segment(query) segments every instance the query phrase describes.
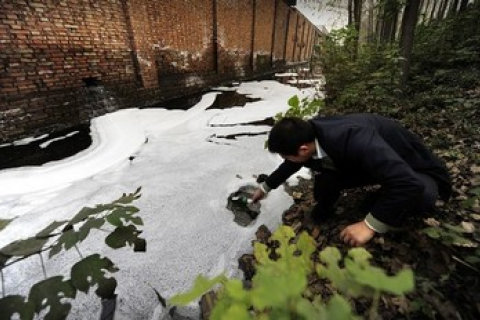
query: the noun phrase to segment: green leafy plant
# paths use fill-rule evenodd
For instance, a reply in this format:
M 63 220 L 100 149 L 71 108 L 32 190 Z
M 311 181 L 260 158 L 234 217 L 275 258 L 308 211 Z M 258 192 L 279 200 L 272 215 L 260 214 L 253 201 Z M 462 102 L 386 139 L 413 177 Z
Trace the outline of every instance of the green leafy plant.
M 324 105 L 324 101 L 318 98 L 310 99 L 306 97 L 301 99 L 297 95 L 293 95 L 288 101 L 288 105 L 291 107 L 284 113 L 280 112 L 274 116 L 275 123 L 279 121 L 285 117 L 298 117 L 303 119 L 307 119 L 317 115 Z M 268 140 L 266 140 L 264 146 L 266 150 L 268 145 Z
M 398 47 L 394 44 L 380 46 L 375 43 L 359 43 L 355 40 L 358 36 L 357 31 L 351 27 L 331 31 L 326 37 L 319 49 L 321 53 L 317 63 L 320 63 L 326 80 L 325 92 L 327 104 L 334 105 L 337 109 L 352 108 L 356 111 L 365 111 L 375 106 L 389 107 L 385 112 L 390 112 L 396 109 L 394 103 L 399 94 L 398 85 L 400 71 L 400 57 Z
M 404 270 L 393 276 L 388 276 L 382 269 L 369 265 L 370 254 L 364 249 L 352 249 L 343 261 L 344 267 L 339 267 L 342 257 L 337 248 L 327 248 L 320 253 L 320 259 L 325 264 L 315 264 L 311 257 L 315 249 L 315 242 L 305 231 L 297 237 L 292 227 L 282 226 L 274 232 L 269 240 L 270 246 L 258 242 L 254 243 L 254 254 L 257 262 L 256 273 L 253 278 L 251 288 L 245 288 L 239 279 L 228 279 L 222 274 L 210 280 L 200 276 L 196 280 L 191 291 L 172 297 L 169 302 L 174 305 L 185 305 L 193 301 L 214 287 L 219 286 L 217 293 L 217 300 L 211 314 L 211 320 L 224 319 L 357 319 L 347 299 L 350 296 L 366 296 L 378 299 L 383 292 L 400 295 L 412 290 L 414 286 L 413 273 L 409 270 Z M 345 297 L 336 292 L 328 301 L 323 301 L 321 297 L 310 292 L 308 288 L 308 278 L 313 275 L 328 279 Z
M 321 277 L 329 279 L 336 288 L 341 292 L 352 297 L 367 297 L 373 299 L 372 307 L 370 311 L 370 318 L 375 319 L 381 294 L 386 293 L 397 295 L 401 295 L 414 290 L 414 275 L 412 270 L 406 269 L 402 270 L 394 276 L 387 275 L 383 269 L 370 265 L 369 260 L 372 255 L 362 248 L 355 248 L 351 249 L 343 260 L 340 251 L 336 248 L 330 247 L 323 250 L 320 254 L 320 258 L 327 266 L 317 266 L 317 272 Z M 344 264 L 342 269 L 339 264 Z
M 429 227 L 422 230 L 425 234 L 434 239 L 440 240 L 444 244 L 448 246 L 456 245 L 461 246 L 468 246 L 472 244 L 472 241 L 464 236 L 468 232 L 461 226 L 456 226 L 448 223 L 444 223 L 437 227 Z
M 310 99 L 306 97 L 301 99 L 296 95 L 287 100 L 290 107 L 285 113 L 277 113 L 274 118 L 277 123 L 280 120 L 285 117 L 298 117 L 303 119 L 307 119 L 312 117 L 318 114 L 321 109 L 324 105 L 324 101 L 318 98 L 314 99 Z
M 62 251 L 76 248 L 81 260 L 74 264 L 70 271 L 70 279 L 66 279 L 62 276 L 55 276 L 47 278 L 33 285 L 27 296 L 17 295 L 8 295 L 0 299 L 0 309 L 4 318 L 10 319 L 13 315 L 18 314 L 22 320 L 34 319 L 35 314 L 44 314 L 45 319 L 65 319 L 69 313 L 72 306 L 67 299 L 74 299 L 78 291 L 86 293 L 93 287 L 97 296 L 103 299 L 114 299 L 117 282 L 115 278 L 106 275 L 118 271 L 113 262 L 107 257 L 102 257 L 96 253 L 83 258 L 77 245 L 85 240 L 93 229 L 101 230 L 107 222 L 114 230 L 108 232 L 105 242 L 110 247 L 116 249 L 129 245 L 134 247 L 134 251 L 146 251 L 146 241 L 138 236 L 142 232 L 136 228 L 144 224 L 142 219 L 136 215 L 140 210 L 130 204 L 141 196 L 139 187 L 134 193 L 124 194 L 118 199 L 111 203 L 98 205 L 92 208 L 88 207 L 83 208 L 72 219 L 63 221 L 55 221 L 31 238 L 16 241 L 0 249 L 0 272 L 5 268 L 38 253 L 43 263 L 42 252 L 47 252 L 50 258 Z
M 475 206 L 476 204 L 476 203 L 480 202 L 480 186 L 479 188 L 475 188 L 469 191 L 469 194 L 472 195 L 462 202 L 464 203 L 462 203 L 465 208 L 471 208 Z

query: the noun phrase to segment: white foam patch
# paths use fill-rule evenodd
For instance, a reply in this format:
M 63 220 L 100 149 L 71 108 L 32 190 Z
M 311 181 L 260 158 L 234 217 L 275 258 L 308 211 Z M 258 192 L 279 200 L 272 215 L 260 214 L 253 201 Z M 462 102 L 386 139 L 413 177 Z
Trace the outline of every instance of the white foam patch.
M 255 175 L 272 172 L 282 160 L 264 149 L 266 134 L 236 137 L 233 141 L 217 137 L 223 135 L 267 132 L 268 126 L 239 125 L 223 127 L 215 127 L 210 125 L 240 124 L 260 120 L 286 110 L 288 98 L 296 94 L 302 97 L 313 93 L 270 81 L 241 83 L 237 92 L 262 99 L 243 107 L 221 110 L 206 110 L 213 102 L 218 92 L 206 94 L 198 104 L 189 110 L 139 109 L 123 110 L 96 118 L 92 123 L 93 144 L 90 148 L 70 158 L 36 167 L 19 168 L 0 171 L 0 219 L 14 218 L 10 225 L 0 232 L 0 248 L 15 240 L 32 236 L 54 221 L 70 219 L 84 206 L 110 202 L 142 186 L 142 197 L 135 203 L 145 224 L 142 235 L 147 241 L 147 253 L 134 253 L 131 248 L 111 250 L 104 244 L 105 232 L 93 232 L 79 247 L 83 256 L 96 252 L 109 257 L 121 270 L 114 275 L 118 282 L 116 319 L 160 319 L 162 312 L 152 287 L 167 298 L 189 289 L 198 274 L 213 276 L 223 272 L 230 276 L 241 276 L 237 260 L 243 254 L 252 250 L 251 242 L 258 227 L 263 224 L 274 230 L 281 222 L 281 215 L 293 202 L 281 187 L 271 193 L 261 204 L 261 213 L 252 226 L 242 227 L 233 222 L 233 214 L 226 208 L 228 195 L 242 185 L 255 183 Z M 39 256 L 34 256 L 4 270 L 6 294 L 27 294 L 31 285 L 43 278 Z M 93 319 L 99 317 L 100 301 L 92 292 L 75 299 L 70 319 Z M 68 273 L 72 265 L 80 259 L 74 249 L 50 259 L 44 258 L 48 276 Z M 215 136 L 215 143 L 209 142 Z

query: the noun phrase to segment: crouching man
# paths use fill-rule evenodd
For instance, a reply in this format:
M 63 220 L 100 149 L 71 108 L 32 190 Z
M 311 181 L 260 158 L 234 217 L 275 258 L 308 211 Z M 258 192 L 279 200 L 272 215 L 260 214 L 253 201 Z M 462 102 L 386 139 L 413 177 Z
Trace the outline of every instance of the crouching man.
M 314 197 L 316 204 L 311 213 L 314 222 L 319 223 L 333 216 L 335 204 L 343 189 L 373 185 L 381 185 L 375 195 L 364 220 L 350 225 L 342 230 L 340 236 L 345 243 L 354 246 L 360 246 L 368 242 L 377 233 L 384 233 L 392 229 L 400 228 L 407 217 L 413 214 L 421 214 L 434 208 L 435 202 L 439 197 L 447 201 L 451 194 L 451 180 L 444 163 L 429 150 L 418 137 L 392 119 L 372 114 L 352 114 L 340 116 L 317 117 L 307 121 L 299 118 L 287 117 L 275 124 L 268 137 L 268 150 L 273 153 L 277 153 L 285 160 L 261 185 L 253 196 L 253 201 L 260 201 L 273 189 L 278 187 L 303 166 L 310 168 L 314 173 Z

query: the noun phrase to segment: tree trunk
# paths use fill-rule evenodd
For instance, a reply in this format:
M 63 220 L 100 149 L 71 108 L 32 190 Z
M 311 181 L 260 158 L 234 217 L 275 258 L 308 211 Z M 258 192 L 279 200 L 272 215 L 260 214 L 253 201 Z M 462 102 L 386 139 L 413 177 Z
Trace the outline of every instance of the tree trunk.
M 459 0 L 453 0 L 452 6 L 451 6 L 449 11 L 449 15 L 454 15 L 458 12 L 458 8 Z
M 432 3 L 432 1 L 430 0 L 425 0 L 427 1 L 423 1 L 423 4 L 421 12 L 422 12 L 422 21 L 423 23 L 427 23 L 428 21 L 428 17 Z
M 398 19 L 399 10 L 399 6 L 396 0 L 386 0 L 384 4 L 382 15 L 382 26 L 380 36 L 380 42 L 384 44 L 394 42 L 395 40 L 396 31 Z
M 449 0 L 443 0 L 440 7 L 439 13 L 437 18 L 442 19 L 445 17 L 445 13 L 448 6 L 448 4 Z
M 353 26 L 353 0 L 348 0 L 348 26 Z
M 359 42 L 360 29 L 361 23 L 361 17 L 363 2 L 365 0 L 354 0 L 353 3 L 353 9 L 354 27 L 356 32 L 354 40 L 354 44 L 353 59 L 356 60 Z
M 408 0 L 405 8 L 402 23 L 400 43 L 401 56 L 403 57 L 402 64 L 402 68 L 400 82 L 400 88 L 405 89 L 407 82 L 409 74 L 411 62 L 411 56 L 414 40 L 414 36 L 419 14 L 419 10 L 420 0 Z
M 466 7 L 467 8 L 469 1 L 470 0 L 461 0 L 460 6 L 458 11 L 461 12 L 465 11 Z
M 370 43 L 374 42 L 375 34 L 374 26 L 375 22 L 375 15 L 374 4 L 374 0 L 368 0 L 369 7 L 368 10 L 368 19 L 367 38 L 367 42 Z
M 430 20 L 430 21 L 436 18 L 435 13 L 437 9 L 437 7 L 438 1 L 434 1 L 433 3 L 433 7 L 431 11 Z

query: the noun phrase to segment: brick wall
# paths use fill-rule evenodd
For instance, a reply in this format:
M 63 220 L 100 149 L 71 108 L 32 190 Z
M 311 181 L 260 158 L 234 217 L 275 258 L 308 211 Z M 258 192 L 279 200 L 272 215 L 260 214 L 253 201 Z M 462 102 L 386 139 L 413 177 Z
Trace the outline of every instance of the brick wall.
M 303 44 L 304 38 L 303 40 L 305 25 L 305 20 L 303 16 L 299 15 L 298 16 L 297 25 L 296 29 L 296 33 L 295 38 L 296 36 L 296 42 L 294 45 L 294 54 L 293 61 L 297 62 L 302 60 L 302 52 Z
M 85 2 L 80 0 L 58 1 L 13 1 L 3 0 L 0 5 L 0 97 L 0 122 L 2 139 L 30 134 L 38 128 L 49 130 L 76 124 L 91 117 L 82 107 L 87 103 L 84 99 L 85 84 L 84 79 L 93 78 L 119 86 L 134 82 L 135 75 L 125 17 L 122 6 L 119 1 L 104 0 Z
M 251 0 L 216 0 L 217 6 L 217 20 L 218 36 L 217 40 L 219 59 L 218 71 L 221 73 L 233 73 L 241 77 L 253 69 L 252 55 L 254 6 L 255 1 Z
M 283 1 L 276 0 L 276 5 L 275 31 L 274 39 L 273 56 L 273 66 L 280 66 L 285 64 L 286 60 L 286 46 L 288 26 L 288 18 L 290 7 Z
M 238 80 L 281 68 L 287 63 L 308 60 L 313 42 L 313 27 L 304 17 L 281 0 L 179 0 L 173 1 L 137 0 L 0 0 L 0 142 L 57 130 L 84 122 L 95 116 L 121 108 L 151 105 L 183 94 L 196 92 L 229 80 Z
M 254 40 L 254 53 L 253 51 L 254 66 L 256 70 L 263 70 L 271 68 L 272 54 L 272 47 L 274 31 L 275 15 L 275 10 L 272 10 L 272 0 L 257 0 L 255 10 Z
M 294 61 L 294 52 L 297 40 L 297 22 L 298 24 L 299 13 L 290 8 L 289 10 L 288 23 L 287 41 L 286 50 L 286 62 L 290 62 Z

